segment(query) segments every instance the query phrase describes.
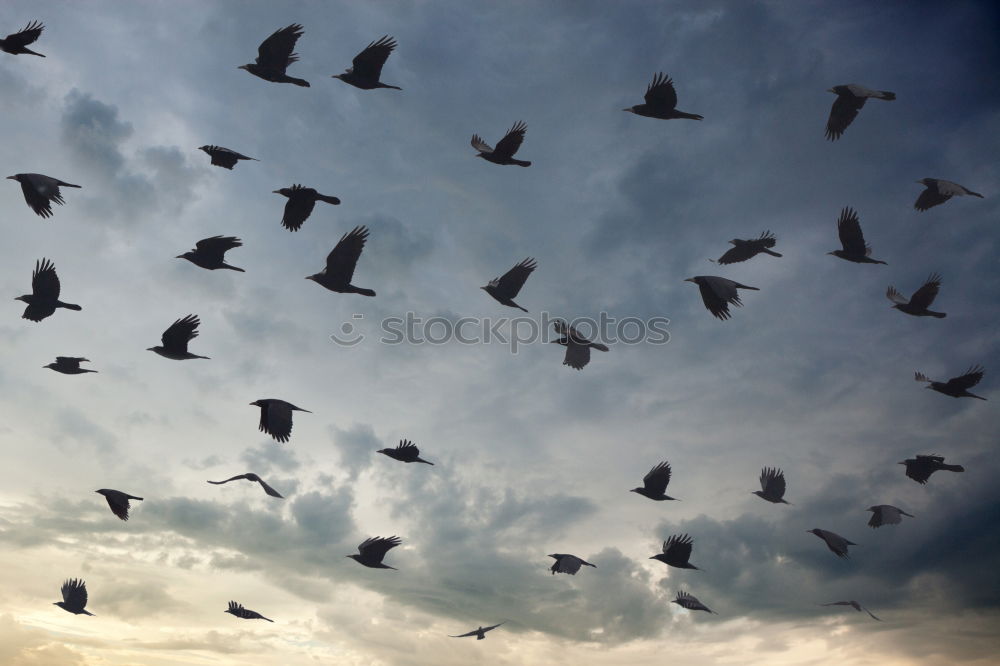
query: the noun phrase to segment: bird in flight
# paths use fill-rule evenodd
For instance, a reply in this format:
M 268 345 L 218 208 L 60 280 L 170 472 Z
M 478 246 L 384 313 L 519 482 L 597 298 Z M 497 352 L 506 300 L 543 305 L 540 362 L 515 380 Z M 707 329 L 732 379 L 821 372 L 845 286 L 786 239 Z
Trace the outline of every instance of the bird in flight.
M 230 601 L 228 605 L 228 609 L 223 611 L 243 619 L 262 619 L 273 623 L 274 621 L 252 610 L 246 609 L 240 604 L 234 601 Z
M 512 158 L 523 142 L 526 130 L 526 124 L 522 121 L 517 121 L 497 144 L 495 149 L 490 146 L 477 134 L 472 135 L 471 146 L 478 151 L 477 156 L 495 164 L 504 165 L 515 165 L 525 167 L 531 166 L 531 162 Z
M 292 411 L 311 412 L 279 399 L 260 399 L 248 404 L 260 407 L 260 415 L 259 430 L 272 436 L 272 438 L 281 443 L 289 441 L 292 428 Z
M 449 635 L 449 637 L 467 637 L 476 636 L 478 641 L 485 639 L 485 634 L 490 631 L 506 623 L 502 622 L 498 624 L 486 627 L 480 626 L 475 630 L 459 635 Z
M 282 226 L 292 232 L 297 232 L 312 212 L 317 201 L 322 201 L 332 205 L 339 205 L 341 202 L 339 198 L 318 193 L 314 188 L 306 187 L 299 184 L 294 184 L 289 188 L 283 188 L 271 192 L 283 195 L 288 198 L 284 208 Z
M 959 465 L 944 464 L 944 457 L 936 455 L 925 455 L 917 454 L 915 458 L 907 459 L 898 463 L 905 466 L 905 475 L 921 484 L 926 484 L 929 478 L 934 472 L 942 470 L 960 473 L 965 471 L 963 466 Z
M 80 368 L 80 362 L 89 362 L 89 359 L 81 357 L 73 357 L 57 356 L 56 361 L 43 367 L 65 374 L 73 375 L 75 374 L 94 373 L 99 372 L 95 370 Z
M 848 550 L 848 546 L 856 544 L 833 532 L 817 528 L 807 531 L 824 540 L 829 550 L 841 558 L 849 558 Z
M 836 85 L 827 91 L 838 95 L 832 106 L 826 128 L 825 136 L 829 140 L 834 141 L 838 140 L 849 125 L 854 121 L 867 99 L 872 98 L 889 101 L 895 100 L 897 96 L 893 92 L 872 90 L 856 84 Z
M 277 498 L 283 498 L 283 496 L 270 486 L 260 477 L 257 474 L 250 472 L 244 474 L 238 475 L 222 481 L 207 481 L 209 484 L 220 485 L 236 480 L 246 480 L 259 483 L 267 495 Z
M 856 211 L 849 207 L 845 207 L 841 212 L 838 222 L 838 232 L 840 241 L 842 245 L 842 249 L 829 252 L 827 254 L 856 263 L 886 264 L 886 262 L 870 258 L 872 250 L 870 246 L 866 244 Z
M 218 235 L 197 241 L 195 248 L 175 257 L 187 260 L 199 267 L 209 270 L 228 269 L 244 273 L 244 269 L 225 263 L 225 253 L 229 250 L 243 246 L 240 238 Z
M 590 362 L 590 348 L 605 352 L 610 351 L 606 345 L 589 341 L 581 335 L 572 327 L 562 320 L 555 320 L 553 324 L 555 331 L 561 336 L 552 342 L 566 347 L 563 364 L 575 369 L 580 370 Z
M 61 591 L 63 602 L 52 602 L 66 611 L 77 615 L 82 614 L 93 616 L 95 615 L 85 610 L 88 600 L 88 595 L 85 582 L 79 579 L 68 579 L 62 584 Z
M 961 185 L 947 180 L 932 178 L 924 178 L 915 182 L 925 186 L 925 190 L 919 195 L 914 205 L 915 210 L 925 211 L 932 207 L 942 204 L 954 196 L 970 195 L 980 198 L 984 198 L 982 194 L 970 190 Z
M 854 600 L 847 601 L 840 601 L 822 604 L 819 605 L 824 606 L 849 606 L 860 612 L 861 611 L 867 612 L 873 619 L 880 621 L 880 618 L 876 617 L 871 611 L 864 607 Z
M 653 80 L 648 86 L 645 95 L 645 103 L 622 109 L 636 115 L 659 119 L 674 119 L 679 118 L 697 120 L 702 120 L 703 116 L 676 110 L 677 95 L 671 78 L 662 73 L 654 74 Z
M 332 75 L 332 78 L 336 78 L 355 87 L 366 90 L 381 88 L 387 88 L 401 90 L 400 87 L 383 83 L 379 80 L 381 75 L 382 69 L 392 51 L 396 48 L 397 44 L 393 38 L 386 35 L 376 41 L 371 42 L 366 48 L 354 57 L 351 68 L 346 69 L 343 74 Z
M 81 186 L 65 182 L 55 178 L 41 174 L 31 173 L 22 173 L 6 177 L 20 183 L 23 195 L 28 206 L 38 215 L 43 218 L 50 218 L 53 214 L 51 206 L 52 202 L 61 205 L 65 204 L 59 188 L 62 186 L 76 188 L 81 188 Z
M 725 252 L 716 262 L 721 265 L 726 265 L 746 261 L 762 253 L 777 257 L 784 256 L 771 250 L 776 244 L 776 237 L 769 231 L 764 231 L 758 238 L 749 240 L 735 239 L 728 241 L 734 246 Z
M 686 609 L 694 611 L 703 611 L 714 614 L 717 614 L 699 601 L 696 597 L 683 591 L 678 591 L 675 599 L 670 603 L 675 603 Z
M 401 539 L 395 535 L 389 538 L 373 537 L 367 539 L 358 546 L 359 553 L 346 556 L 369 568 L 391 569 L 396 571 L 396 568 L 383 564 L 382 561 L 389 550 L 400 545 Z
M 434 464 L 419 457 L 420 453 L 419 448 L 411 441 L 403 439 L 396 448 L 386 448 L 376 451 L 396 460 L 406 463 L 412 463 L 416 462 L 430 465 Z
M 210 156 L 212 165 L 222 167 L 231 170 L 241 160 L 245 160 L 260 161 L 255 158 L 249 157 L 227 148 L 213 145 L 205 145 L 198 148 Z
M 24 54 L 36 55 L 42 57 L 47 57 L 42 54 L 33 51 L 27 48 L 27 45 L 34 43 L 40 36 L 45 26 L 36 20 L 28 23 L 26 27 L 19 32 L 10 34 L 5 38 L 0 40 L 0 50 L 13 55 Z
M 129 500 L 143 501 L 143 497 L 134 496 L 121 491 L 110 489 L 101 489 L 94 491 L 104 496 L 109 506 L 114 514 L 123 521 L 128 521 L 130 507 Z
M 369 234 L 368 228 L 362 225 L 345 234 L 327 256 L 325 268 L 321 272 L 304 278 L 313 281 L 327 289 L 339 293 L 354 293 L 371 297 L 376 296 L 376 292 L 370 289 L 358 287 L 351 284 L 356 266 Z
M 662 552 L 649 558 L 657 560 L 666 564 L 677 568 L 699 570 L 699 568 L 689 563 L 689 559 L 691 555 L 693 547 L 693 542 L 690 536 L 686 534 L 680 535 L 673 535 L 663 542 Z
M 672 472 L 670 463 L 663 461 L 654 466 L 643 478 L 643 486 L 631 489 L 630 492 L 634 492 L 653 500 L 657 501 L 676 500 L 664 493 L 670 481 Z
M 866 510 L 873 513 L 868 523 L 869 527 L 873 528 L 877 528 L 883 525 L 890 525 L 899 524 L 902 516 L 914 517 L 914 516 L 892 505 L 876 505 Z
M 534 258 L 529 257 L 517 264 L 502 276 L 493 279 L 486 286 L 480 287 L 501 304 L 528 312 L 528 310 L 517 304 L 513 300 L 519 293 L 527 279 L 538 265 Z
M 893 286 L 889 286 L 886 293 L 887 298 L 895 304 L 891 307 L 913 316 L 929 316 L 939 318 L 946 318 L 946 313 L 932 311 L 928 309 L 938 295 L 941 282 L 941 276 L 935 273 L 930 275 L 923 285 L 916 291 L 912 295 L 908 301 Z
M 771 503 L 778 503 L 791 504 L 783 499 L 786 489 L 786 482 L 782 470 L 778 469 L 765 467 L 762 470 L 760 477 L 761 490 L 750 492 Z
M 596 565 L 590 563 L 572 554 L 557 554 L 547 555 L 555 560 L 550 569 L 553 576 L 556 573 L 563 573 L 571 575 L 575 575 L 580 570 L 581 566 L 588 566 L 596 568 Z
M 915 372 L 915 381 L 926 382 L 930 385 L 924 387 L 954 398 L 967 397 L 976 398 L 984 401 L 988 399 L 971 393 L 967 390 L 980 382 L 985 372 L 983 367 L 978 365 L 969 368 L 963 375 L 952 378 L 945 382 L 932 381 L 920 372 Z
M 698 276 L 684 280 L 697 284 L 705 307 L 716 317 L 722 320 L 730 319 L 729 305 L 742 306 L 737 289 L 759 290 L 758 288 L 749 286 L 724 278 L 716 276 Z
M 44 258 L 37 261 L 32 277 L 32 293 L 16 297 L 15 300 L 24 301 L 27 305 L 21 317 L 35 322 L 39 322 L 53 314 L 58 307 L 78 311 L 82 310 L 81 306 L 60 301 L 59 297 L 61 289 L 60 282 L 54 266 L 51 261 Z
M 209 357 L 193 354 L 188 351 L 188 343 L 200 334 L 196 331 L 201 322 L 197 315 L 190 314 L 177 320 L 161 334 L 161 344 L 147 349 L 154 352 L 163 357 L 173 360 L 209 359 Z
M 267 81 L 282 83 L 291 83 L 303 87 L 311 86 L 307 81 L 285 75 L 287 67 L 300 59 L 293 53 L 297 40 L 303 35 L 303 27 L 298 24 L 292 24 L 284 28 L 277 30 L 260 44 L 255 62 L 237 67 Z

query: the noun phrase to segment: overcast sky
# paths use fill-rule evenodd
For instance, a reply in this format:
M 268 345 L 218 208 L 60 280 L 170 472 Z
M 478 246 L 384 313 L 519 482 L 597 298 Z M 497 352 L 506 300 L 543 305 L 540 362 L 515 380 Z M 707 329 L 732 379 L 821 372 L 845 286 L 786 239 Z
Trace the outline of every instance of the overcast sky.
M 1000 358 L 998 14 L 984 3 L 844 2 L 25 2 L 12 0 L 0 8 L 0 35 L 38 19 L 47 27 L 33 48 L 48 57 L 0 55 L 1 154 L 7 175 L 38 171 L 76 184 L 47 221 L 31 213 L 16 182 L 0 180 L 2 323 L 0 454 L 0 662 L 13 665 L 562 664 L 988 664 L 1000 649 L 1000 463 L 997 459 Z M 478 288 L 529 255 L 539 262 L 517 301 L 537 317 L 668 317 L 669 344 L 614 345 L 580 372 L 561 365 L 563 348 L 539 342 L 512 352 L 504 344 L 385 345 L 377 341 L 385 317 L 510 317 Z M 342 234 L 363 223 L 372 230 L 354 281 L 379 293 L 375 299 L 331 293 L 308 281 Z M 269 83 L 238 70 L 271 32 L 295 22 L 305 27 L 290 74 L 312 82 L 309 88 Z M 35 323 L 20 318 L 36 258 L 55 262 L 66 300 L 83 306 Z M 381 77 L 403 90 L 361 91 L 334 79 L 364 46 L 387 33 L 399 42 Z M 823 139 L 834 86 L 850 82 L 897 93 L 896 102 L 870 101 L 837 143 Z M 660 70 L 675 79 L 680 108 L 706 119 L 661 121 L 625 114 Z M 722 275 L 756 287 L 724 323 L 709 315 L 688 276 Z M 297 234 L 279 226 L 285 199 L 270 192 L 295 182 L 341 198 L 338 208 L 321 203 Z M 825 254 L 839 247 L 835 221 L 844 206 L 854 207 L 880 265 L 854 265 Z M 192 350 L 211 360 L 174 362 L 147 351 L 171 322 L 192 312 L 203 320 Z M 947 319 L 912 318 L 891 309 L 883 294 L 890 283 L 909 296 L 932 271 L 944 276 L 936 307 Z M 523 169 L 478 161 L 468 139 L 476 132 L 493 144 L 519 119 L 527 122 Z M 244 239 L 226 258 L 247 273 L 205 271 L 174 257 L 217 233 Z M 303 407 L 287 445 L 258 433 L 255 400 L 273 396 Z M 977 391 L 990 402 L 944 397 L 913 381 L 915 369 L 943 381 L 979 362 L 988 370 Z M 753 238 L 769 228 L 783 257 L 717 266 L 730 238 Z M 980 193 L 919 213 L 912 207 L 923 177 L 948 178 Z M 367 536 L 397 534 L 404 542 L 386 558 L 398 571 L 366 569 L 345 558 Z M 967 469 L 917 485 L 896 463 L 917 453 L 938 453 Z M 690 533 L 698 572 L 673 569 L 649 559 L 671 533 Z M 655 503 L 627 491 L 663 459 L 673 465 L 672 502 Z M 768 504 L 750 494 L 764 465 L 785 470 L 791 506 Z M 71 576 L 86 579 L 93 617 L 71 615 L 51 605 Z M 114 488 L 144 497 L 127 523 L 113 517 L 97 488 Z M 410 438 L 436 466 L 404 465 L 374 452 Z M 259 159 L 230 171 L 210 166 L 203 144 L 219 144 Z M 597 565 L 574 576 L 550 576 L 548 553 L 573 553 Z M 85 356 L 99 373 L 67 377 L 41 368 L 59 355 Z M 916 516 L 875 531 L 866 525 L 873 504 L 893 504 Z M 858 544 L 843 561 L 806 529 L 835 530 Z M 249 470 L 286 496 L 275 500 L 250 483 L 208 484 Z M 691 613 L 669 603 L 679 589 L 692 593 L 719 614 Z M 276 621 L 251 623 L 222 613 L 232 598 Z M 367 338 L 351 348 L 329 340 L 347 321 Z M 884 621 L 820 603 L 856 598 Z M 506 620 L 485 642 L 446 637 Z

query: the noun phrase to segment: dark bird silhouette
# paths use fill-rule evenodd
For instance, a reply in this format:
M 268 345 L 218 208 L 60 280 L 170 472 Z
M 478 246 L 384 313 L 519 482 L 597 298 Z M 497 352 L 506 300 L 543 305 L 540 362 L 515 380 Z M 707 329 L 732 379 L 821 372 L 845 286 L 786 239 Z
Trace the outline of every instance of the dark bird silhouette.
M 657 560 L 674 567 L 685 569 L 699 570 L 699 568 L 689 563 L 689 559 L 691 555 L 693 547 L 693 541 L 689 535 L 684 534 L 682 535 L 673 535 L 663 542 L 662 553 L 653 556 L 649 558 Z
M 53 603 L 66 611 L 77 615 L 82 614 L 91 616 L 95 615 L 84 609 L 88 601 L 88 595 L 85 582 L 79 579 L 68 579 L 62 584 L 61 591 L 63 601 Z
M 575 369 L 580 370 L 590 362 L 590 348 L 605 352 L 610 351 L 606 345 L 589 341 L 562 320 L 554 320 L 553 325 L 560 337 L 550 342 L 567 347 L 566 348 L 563 364 Z
M 376 451 L 396 460 L 406 463 L 412 463 L 416 462 L 430 465 L 434 464 L 419 457 L 420 452 L 418 447 L 411 441 L 403 439 L 396 448 L 386 448 Z
M 925 186 L 925 190 L 919 195 L 914 205 L 915 210 L 925 211 L 932 207 L 942 204 L 954 196 L 970 195 L 980 198 L 984 198 L 982 194 L 970 190 L 961 185 L 947 180 L 932 178 L 924 178 L 915 182 Z
M 376 296 L 376 292 L 370 289 L 358 287 L 351 284 L 357 263 L 369 235 L 369 230 L 364 226 L 359 226 L 343 236 L 327 257 L 326 266 L 321 272 L 304 278 L 313 281 L 327 289 L 339 293 L 354 293 L 371 297 Z
M 892 505 L 875 505 L 866 510 L 873 513 L 867 525 L 873 528 L 877 528 L 889 524 L 899 524 L 902 516 L 914 517 L 914 516 Z
M 51 261 L 44 258 L 37 261 L 32 278 L 32 293 L 16 297 L 15 300 L 24 301 L 27 305 L 21 317 L 35 322 L 39 322 L 53 314 L 58 307 L 78 311 L 82 310 L 81 306 L 60 301 L 59 298 L 61 287 L 55 268 Z
M 643 487 L 632 488 L 629 492 L 634 492 L 653 500 L 660 501 L 673 500 L 677 499 L 664 494 L 670 481 L 672 472 L 670 464 L 665 461 L 654 466 L 643 478 Z
M 81 186 L 68 183 L 46 175 L 33 173 L 20 173 L 6 178 L 20 182 L 23 195 L 28 206 L 38 215 L 44 218 L 50 218 L 53 214 L 51 206 L 52 202 L 61 205 L 65 204 L 59 188 L 62 186 L 76 188 L 81 188 Z
M 905 465 L 905 472 L 906 476 L 921 484 L 926 484 L 930 477 L 934 472 L 942 470 L 961 473 L 965 471 L 963 466 L 959 465 L 944 464 L 944 457 L 932 454 L 928 455 L 917 454 L 915 458 L 907 459 L 897 464 Z
M 252 610 L 246 609 L 240 604 L 234 601 L 230 601 L 227 607 L 229 608 L 223 612 L 231 614 L 242 619 L 262 619 L 273 623 L 274 621 Z
M 28 23 L 26 27 L 19 32 L 10 34 L 5 38 L 0 40 L 0 50 L 10 54 L 28 54 L 43 57 L 47 57 L 42 54 L 38 53 L 26 48 L 28 44 L 34 43 L 40 36 L 45 26 L 36 20 Z
M 846 129 L 855 119 L 868 98 L 872 98 L 890 101 L 897 99 L 894 92 L 872 90 L 856 84 L 836 85 L 827 91 L 837 95 L 837 99 L 833 103 L 826 127 L 825 137 L 832 141 L 838 140 Z
M 872 248 L 866 244 L 856 211 L 849 207 L 845 207 L 841 212 L 838 222 L 838 231 L 842 249 L 826 253 L 845 260 L 857 263 L 886 264 L 886 262 L 870 258 Z
M 85 369 L 80 367 L 80 362 L 89 362 L 89 359 L 81 357 L 71 357 L 57 356 L 56 361 L 43 367 L 65 374 L 73 375 L 75 374 L 94 373 L 99 372 L 95 370 Z
M 760 290 L 757 288 L 749 286 L 724 278 L 716 276 L 698 276 L 684 280 L 697 284 L 705 307 L 716 317 L 722 320 L 730 319 L 729 305 L 742 306 L 737 289 Z
M 283 496 L 270 486 L 260 477 L 256 474 L 249 471 L 248 473 L 237 475 L 223 481 L 206 481 L 211 484 L 220 485 L 236 480 L 246 480 L 259 483 L 267 495 L 277 498 L 283 498 Z
M 537 266 L 536 260 L 529 257 L 516 265 L 502 276 L 493 279 L 486 286 L 480 287 L 501 304 L 527 312 L 529 311 L 513 301 L 518 294 L 527 279 Z
M 495 164 L 504 165 L 515 165 L 525 167 L 531 166 L 531 162 L 512 158 L 520 147 L 524 139 L 526 128 L 526 124 L 522 121 L 517 121 L 497 144 L 495 149 L 490 146 L 478 135 L 474 134 L 471 141 L 472 147 L 478 151 L 477 156 Z
M 853 600 L 847 601 L 840 601 L 822 604 L 819 605 L 824 606 L 850 606 L 859 612 L 863 611 L 868 613 L 873 619 L 880 621 L 880 618 L 876 617 L 871 611 L 863 607 L 857 602 Z
M 218 235 L 197 241 L 196 248 L 174 258 L 185 259 L 202 268 L 210 270 L 227 269 L 245 273 L 244 269 L 230 265 L 225 262 L 225 253 L 229 250 L 242 246 L 242 240 L 236 237 Z
M 833 532 L 817 528 L 810 530 L 806 532 L 811 533 L 822 539 L 826 544 L 829 550 L 841 558 L 849 558 L 848 550 L 848 546 L 856 544 Z
M 746 261 L 762 253 L 777 257 L 784 256 L 771 250 L 776 244 L 776 237 L 769 231 L 765 231 L 758 238 L 749 240 L 735 239 L 728 241 L 734 246 L 725 252 L 716 262 L 721 265 L 726 265 Z
M 939 318 L 945 318 L 947 314 L 928 310 L 938 294 L 941 283 L 941 276 L 935 273 L 930 275 L 924 284 L 912 294 L 908 302 L 893 286 L 889 286 L 886 293 L 887 298 L 896 304 L 891 307 L 913 316 L 929 316 Z
M 332 75 L 332 78 L 336 78 L 355 87 L 366 90 L 381 88 L 387 88 L 401 90 L 400 87 L 383 83 L 379 80 L 385 62 L 397 45 L 394 39 L 386 35 L 376 41 L 371 42 L 365 49 L 355 56 L 352 62 L 353 67 L 346 69 L 343 74 Z
M 952 378 L 945 382 L 932 381 L 920 372 L 915 372 L 915 380 L 929 383 L 928 388 L 948 396 L 956 398 L 967 397 L 983 400 L 988 400 L 981 396 L 970 393 L 968 389 L 979 384 L 985 372 L 981 366 L 977 365 L 969 368 L 963 375 Z
M 672 80 L 661 72 L 655 75 L 652 82 L 648 86 L 645 95 L 645 103 L 633 106 L 622 110 L 641 116 L 659 119 L 674 119 L 679 118 L 697 120 L 702 120 L 703 116 L 676 110 L 677 96 Z
M 581 566 L 588 566 L 596 568 L 596 565 L 590 563 L 572 554 L 551 554 L 547 556 L 556 559 L 550 569 L 553 576 L 556 573 L 563 573 L 571 575 L 575 575 L 580 570 Z
M 312 212 L 317 201 L 322 201 L 332 205 L 339 205 L 341 202 L 339 198 L 318 193 L 315 189 L 298 184 L 294 184 L 289 188 L 283 188 L 271 192 L 283 195 L 288 198 L 284 208 L 282 226 L 292 232 L 298 231 Z
M 283 400 L 277 399 L 260 399 L 248 404 L 260 407 L 260 415 L 259 430 L 268 434 L 277 441 L 283 443 L 289 440 L 292 428 L 292 411 L 313 412 L 298 407 Z
M 177 320 L 161 334 L 161 345 L 146 349 L 152 351 L 163 357 L 173 360 L 208 359 L 209 357 L 196 355 L 189 352 L 187 347 L 189 342 L 199 335 L 197 331 L 200 321 L 197 315 L 190 314 L 185 317 Z
M 396 571 L 395 567 L 391 567 L 382 563 L 382 561 L 388 551 L 393 548 L 400 545 L 401 539 L 395 535 L 389 538 L 373 537 L 367 539 L 358 546 L 359 554 L 354 554 L 346 556 L 369 568 L 391 569 Z
M 303 27 L 298 24 L 293 24 L 276 31 L 260 44 L 255 62 L 237 67 L 245 70 L 251 74 L 270 82 L 291 83 L 303 87 L 310 87 L 309 83 L 305 80 L 287 76 L 286 71 L 287 67 L 300 59 L 293 53 L 296 43 L 303 33 Z
M 459 635 L 449 635 L 449 637 L 467 637 L 476 636 L 478 641 L 485 639 L 485 634 L 490 631 L 504 624 L 506 622 L 502 622 L 498 624 L 486 627 L 480 626 L 475 630 Z
M 771 503 L 779 503 L 790 504 L 783 499 L 786 489 L 786 482 L 782 470 L 778 469 L 765 467 L 762 470 L 760 477 L 761 490 L 750 492 Z
M 682 591 L 677 591 L 675 599 L 670 603 L 675 603 L 686 609 L 694 611 L 703 611 L 714 614 L 717 614 L 699 601 L 697 598 L 690 594 Z
M 205 145 L 198 148 L 210 156 L 212 165 L 219 166 L 231 170 L 241 160 L 245 160 L 260 161 L 255 158 L 249 157 L 227 148 L 213 145 Z
M 110 489 L 100 489 L 95 492 L 103 495 L 112 511 L 115 515 L 123 521 L 127 521 L 129 517 L 129 508 L 130 510 L 129 500 L 143 501 L 143 498 L 131 495 L 121 491 Z

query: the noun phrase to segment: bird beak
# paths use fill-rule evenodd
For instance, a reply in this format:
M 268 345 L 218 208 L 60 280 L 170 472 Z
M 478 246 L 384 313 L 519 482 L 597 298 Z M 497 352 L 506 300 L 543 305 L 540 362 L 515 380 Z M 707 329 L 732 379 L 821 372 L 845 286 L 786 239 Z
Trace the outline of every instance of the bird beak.
M 692 282 L 697 282 L 692 278 L 688 278 L 683 281 Z
M 275 190 L 277 191 L 272 191 L 272 193 L 276 193 L 280 194 L 280 190 Z
M 626 109 L 622 109 L 622 111 L 627 112 L 633 112 L 632 108 L 624 108 Z
M 834 88 L 831 88 L 826 91 L 828 92 L 836 94 L 836 92 Z
M 5 178 L 7 179 L 11 179 L 16 180 L 16 177 L 14 176 L 9 176 Z
M 183 255 L 179 255 L 174 258 L 184 258 L 184 256 Z
M 914 181 L 918 184 L 924 185 L 924 182 L 921 180 L 916 180 L 918 181 Z

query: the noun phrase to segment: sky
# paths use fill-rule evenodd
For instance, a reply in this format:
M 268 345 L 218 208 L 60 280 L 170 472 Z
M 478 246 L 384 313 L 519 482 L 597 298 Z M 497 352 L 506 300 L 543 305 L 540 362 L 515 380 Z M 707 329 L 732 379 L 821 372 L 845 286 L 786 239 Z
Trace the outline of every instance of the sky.
M 48 221 L 33 215 L 13 180 L 0 187 L 6 243 L 0 244 L 0 292 L 9 299 L 1 324 L 0 405 L 0 663 L 21 666 L 374 664 L 746 664 L 989 664 L 1000 650 L 1000 462 L 997 458 L 1000 354 L 998 13 L 986 3 L 838 2 L 28 2 L 13 0 L 0 7 L 0 34 L 41 20 L 40 57 L 0 55 L 0 154 L 8 175 L 37 171 L 76 184 Z M 580 372 L 561 365 L 563 349 L 547 343 L 380 343 L 380 322 L 391 317 L 498 320 L 515 315 L 478 289 L 528 255 L 539 262 L 517 300 L 535 317 L 667 318 L 668 343 L 612 344 Z M 334 294 L 303 278 L 320 270 L 337 239 L 359 224 L 371 230 L 354 279 L 378 297 Z M 293 22 L 305 27 L 290 74 L 312 82 L 309 88 L 266 82 L 239 70 L 269 34 Z M 381 77 L 403 90 L 361 91 L 332 78 L 368 43 L 387 33 L 399 42 Z M 66 300 L 84 307 L 35 323 L 20 318 L 35 260 L 54 261 Z M 834 86 L 850 82 L 897 93 L 895 102 L 871 100 L 837 143 L 823 139 Z M 625 113 L 660 71 L 674 78 L 681 108 L 705 120 L 654 120 Z M 687 277 L 718 274 L 755 287 L 727 322 L 712 318 Z M 319 205 L 298 233 L 280 227 L 284 198 L 271 192 L 295 182 L 341 198 L 341 206 Z M 837 248 L 836 219 L 844 206 L 854 207 L 879 265 L 854 265 L 825 254 Z M 169 361 L 148 351 L 168 325 L 191 312 L 203 322 L 191 349 L 211 360 Z M 486 164 L 468 144 L 475 132 L 493 144 L 519 119 L 528 125 L 519 168 Z M 890 308 L 888 285 L 910 295 L 932 271 L 944 276 L 935 319 L 909 317 Z M 205 271 L 174 257 L 217 233 L 244 240 L 226 259 L 247 272 Z M 254 400 L 274 397 L 303 406 L 286 445 L 258 432 Z M 977 400 L 948 398 L 913 382 L 914 370 L 944 381 L 976 363 L 987 367 Z M 733 238 L 752 238 L 768 228 L 781 255 L 729 266 L 712 265 Z M 912 208 L 924 177 L 953 179 L 985 197 L 959 197 L 921 214 Z M 967 470 L 916 484 L 897 463 L 918 453 L 938 453 Z M 367 536 L 401 536 L 385 560 L 399 571 L 367 569 L 346 558 Z M 670 569 L 649 557 L 678 532 L 692 535 L 697 572 Z M 672 465 L 671 502 L 654 503 L 627 491 L 664 459 Z M 94 617 L 70 615 L 53 605 L 65 578 L 85 578 Z M 790 506 L 768 504 L 751 495 L 763 466 L 784 469 Z M 209 165 L 200 145 L 218 144 L 259 159 L 229 171 Z M 142 495 L 127 523 L 110 514 L 99 487 Z M 58 355 L 85 356 L 99 373 L 68 377 L 42 368 Z M 405 465 L 375 453 L 407 438 L 435 465 Z M 574 576 L 550 575 L 548 553 L 573 553 L 597 565 Z M 898 525 L 869 529 L 867 507 L 890 503 L 914 515 Z M 841 561 L 806 529 L 829 529 L 859 544 Z M 251 483 L 206 484 L 252 470 L 286 496 L 276 501 Z M 272 624 L 222 614 L 231 598 L 275 620 Z M 719 614 L 691 613 L 669 602 L 682 589 Z M 883 620 L 820 604 L 855 598 Z M 366 339 L 350 347 L 331 341 L 347 322 Z M 447 637 L 505 620 L 485 641 Z

